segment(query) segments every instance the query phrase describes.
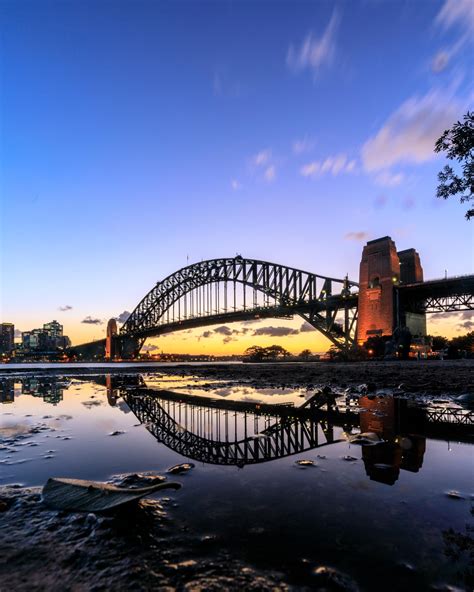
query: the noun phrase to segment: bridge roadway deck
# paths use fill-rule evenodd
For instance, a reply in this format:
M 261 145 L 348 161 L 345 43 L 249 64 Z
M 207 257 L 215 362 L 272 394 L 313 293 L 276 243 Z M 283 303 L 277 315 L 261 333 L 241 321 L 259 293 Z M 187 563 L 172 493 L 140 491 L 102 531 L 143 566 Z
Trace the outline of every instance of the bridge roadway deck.
M 137 332 L 136 336 L 141 338 L 155 336 L 172 332 L 217 324 L 254 320 L 258 320 L 264 318 L 291 318 L 297 314 L 314 311 L 320 312 L 333 311 L 338 309 L 343 305 L 349 308 L 357 308 L 358 294 L 352 294 L 344 299 L 339 295 L 332 296 L 324 300 L 317 300 L 309 302 L 303 302 L 291 306 L 265 307 L 251 308 L 244 310 L 230 311 L 178 320 L 173 321 L 159 325 L 148 330 Z
M 446 312 L 466 310 L 474 310 L 474 275 L 469 275 L 457 277 L 431 280 L 423 282 L 397 286 L 400 299 L 400 304 L 403 310 L 417 312 Z

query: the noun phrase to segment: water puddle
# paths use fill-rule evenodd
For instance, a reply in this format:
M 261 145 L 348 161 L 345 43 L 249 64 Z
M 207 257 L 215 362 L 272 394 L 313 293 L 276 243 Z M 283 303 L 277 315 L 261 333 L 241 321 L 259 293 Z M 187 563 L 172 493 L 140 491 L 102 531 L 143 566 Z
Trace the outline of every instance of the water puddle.
M 438 584 L 466 587 L 473 575 L 469 563 L 474 486 L 473 419 L 470 397 L 413 396 L 408 392 L 359 388 L 323 389 L 320 385 L 258 388 L 240 381 L 204 379 L 188 374 L 168 376 L 162 372 L 121 376 L 100 374 L 52 378 L 20 376 L 2 380 L 0 415 L 0 486 L 14 483 L 29 486 L 43 485 L 50 476 L 110 481 L 136 487 L 167 474 L 183 484 L 182 489 L 168 498 L 175 515 L 200 536 L 206 553 L 213 554 L 215 545 L 261 569 L 283 571 L 290 581 L 306 585 L 317 582 L 355 581 L 362 590 L 395 590 L 393 582 L 403 582 L 407 589 L 423 590 Z M 177 570 L 195 569 L 191 564 Z

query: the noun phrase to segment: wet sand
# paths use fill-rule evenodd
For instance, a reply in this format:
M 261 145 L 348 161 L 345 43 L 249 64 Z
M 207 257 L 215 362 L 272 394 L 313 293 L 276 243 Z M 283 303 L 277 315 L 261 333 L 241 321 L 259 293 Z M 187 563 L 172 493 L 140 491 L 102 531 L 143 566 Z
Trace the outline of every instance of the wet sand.
M 339 363 L 288 363 L 240 364 L 221 366 L 201 366 L 193 367 L 192 374 L 204 378 L 211 378 L 215 380 L 231 380 L 248 383 L 265 388 L 273 386 L 292 387 L 296 388 L 303 387 L 309 388 L 327 385 L 339 388 L 354 387 L 364 384 L 371 384 L 374 389 L 401 389 L 415 393 L 474 393 L 474 360 L 461 360 L 457 361 L 430 361 Z M 180 374 L 183 368 L 165 368 L 163 372 Z
M 174 521 L 172 517 L 172 499 L 163 496 L 160 500 L 149 499 L 131 508 L 108 517 L 98 515 L 61 512 L 48 509 L 41 501 L 40 488 L 23 488 L 8 486 L 0 488 L 0 591 L 55 591 L 72 590 L 76 592 L 115 590 L 156 590 L 215 591 L 227 589 L 240 590 L 287 590 L 279 574 L 269 572 L 261 573 L 221 552 L 212 538 L 194 535 L 185 526 Z
M 98 369 L 86 364 L 80 367 L 71 368 L 66 364 L 45 369 L 38 368 L 12 369 L 8 365 L 0 366 L 0 377 L 24 374 L 40 376 L 112 374 L 155 373 L 182 376 L 192 375 L 200 378 L 249 384 L 257 388 L 280 387 L 309 388 L 327 385 L 342 388 L 369 383 L 377 389 L 396 389 L 402 385 L 403 390 L 408 392 L 437 394 L 448 393 L 457 394 L 474 393 L 474 359 L 470 360 L 434 360 L 343 363 L 317 362 L 287 363 L 267 363 L 203 364 L 149 365 L 142 363 L 132 367 L 113 363 L 104 368 Z

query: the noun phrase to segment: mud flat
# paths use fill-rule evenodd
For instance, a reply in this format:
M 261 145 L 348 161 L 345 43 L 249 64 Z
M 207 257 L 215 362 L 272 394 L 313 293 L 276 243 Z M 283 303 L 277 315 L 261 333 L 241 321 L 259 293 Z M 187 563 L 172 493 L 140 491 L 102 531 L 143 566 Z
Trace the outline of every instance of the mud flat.
M 225 382 L 229 381 L 251 385 L 256 388 L 283 387 L 300 388 L 327 385 L 342 388 L 370 383 L 377 389 L 397 389 L 402 385 L 403 390 L 416 393 L 435 394 L 449 393 L 456 394 L 474 393 L 474 359 L 472 360 L 450 360 L 368 362 L 348 363 L 315 362 L 303 363 L 254 363 L 150 365 L 142 363 L 136 365 L 115 363 L 106 365 L 102 364 L 100 368 L 85 364 L 79 367 L 76 363 L 73 367 L 66 364 L 23 368 L 19 365 L 13 368 L 7 365 L 0 366 L 0 378 L 26 375 L 39 377 L 43 376 L 102 375 L 106 373 L 116 375 L 157 373 L 166 375 L 185 376 L 191 375 L 204 379 L 210 379 Z
M 232 380 L 247 383 L 251 382 L 253 386 L 264 388 L 275 386 L 290 387 L 308 387 L 326 385 L 342 388 L 364 384 L 371 384 L 377 389 L 399 389 L 417 393 L 438 394 L 447 392 L 452 393 L 474 393 L 474 360 L 450 361 L 365 362 L 361 363 L 280 363 L 216 365 L 192 367 L 192 375 L 217 380 Z M 189 373 L 189 367 L 164 368 L 162 372 L 169 374 Z
M 169 497 L 159 501 L 151 499 L 142 501 L 133 508 L 107 517 L 91 514 L 70 513 L 53 511 L 44 506 L 41 500 L 41 488 L 24 488 L 16 486 L 0 487 L 0 591 L 56 591 L 73 590 L 79 592 L 114 590 L 155 590 L 216 591 L 224 589 L 274 591 L 289 589 L 278 573 L 261 573 L 219 551 L 211 537 L 193 536 L 185 526 L 174 521 L 170 511 L 172 502 Z

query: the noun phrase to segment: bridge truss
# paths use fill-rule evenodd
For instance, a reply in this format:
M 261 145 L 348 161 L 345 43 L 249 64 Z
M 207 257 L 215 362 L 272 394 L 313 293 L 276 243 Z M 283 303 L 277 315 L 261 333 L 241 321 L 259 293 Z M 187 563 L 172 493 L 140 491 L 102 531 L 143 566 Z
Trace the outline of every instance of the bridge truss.
M 298 314 L 340 348 L 350 347 L 355 341 L 357 313 L 357 284 L 347 279 L 335 279 L 264 261 L 238 257 L 228 259 L 212 259 L 188 266 L 174 273 L 155 285 L 134 310 L 120 331 L 121 337 L 131 337 L 143 340 L 149 337 L 172 331 L 217 323 L 256 319 L 264 317 L 289 317 Z
M 400 297 L 400 304 L 404 310 L 419 313 L 433 313 L 454 312 L 474 310 L 474 276 L 470 275 L 429 281 L 399 287 Z

